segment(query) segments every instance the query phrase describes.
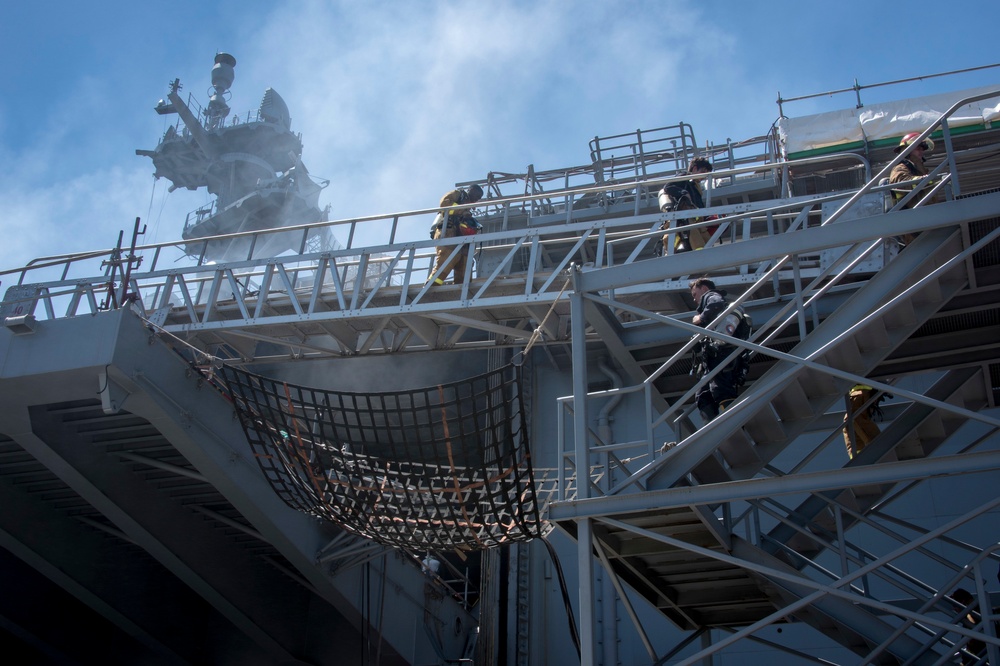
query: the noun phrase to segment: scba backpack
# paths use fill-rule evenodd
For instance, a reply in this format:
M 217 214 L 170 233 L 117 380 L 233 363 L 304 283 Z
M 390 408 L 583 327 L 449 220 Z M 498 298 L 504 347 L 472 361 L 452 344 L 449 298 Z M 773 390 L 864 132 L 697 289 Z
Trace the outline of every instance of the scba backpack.
M 453 225 L 458 235 L 463 236 L 475 235 L 481 231 L 482 227 L 480 223 L 471 215 L 464 215 L 460 217 L 451 214 L 449 224 Z M 429 233 L 431 239 L 435 239 L 435 234 L 441 229 L 444 222 L 444 213 L 438 213 L 435 218 L 433 223 L 430 228 Z
M 476 235 L 481 230 L 481 226 L 475 218 L 471 216 L 467 216 L 458 220 L 457 227 L 458 235 L 465 236 Z
M 733 376 L 737 387 L 744 386 L 750 369 L 750 361 L 755 351 L 748 349 L 743 349 L 733 364 L 734 368 Z M 753 332 L 753 325 L 751 316 L 739 309 L 739 322 L 731 335 L 737 339 L 748 340 Z
M 719 328 L 719 332 L 723 332 L 735 338 L 742 340 L 748 340 L 752 334 L 753 328 L 752 318 L 740 308 L 728 314 Z M 750 369 L 750 361 L 755 352 L 749 349 L 743 349 L 730 365 L 736 387 L 744 386 Z M 732 352 L 732 346 L 725 342 L 713 340 L 704 341 L 709 348 L 705 350 L 710 359 L 724 354 L 728 356 Z

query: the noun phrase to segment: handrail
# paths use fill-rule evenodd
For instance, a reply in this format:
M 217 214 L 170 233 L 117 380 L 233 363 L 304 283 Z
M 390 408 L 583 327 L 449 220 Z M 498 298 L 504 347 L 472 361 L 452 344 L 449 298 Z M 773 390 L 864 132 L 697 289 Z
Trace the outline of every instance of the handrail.
M 779 115 L 784 117 L 783 104 L 788 102 L 825 97 L 848 92 L 855 92 L 857 97 L 857 108 L 863 108 L 860 97 L 860 91 L 869 88 L 874 88 L 901 83 L 920 81 L 933 78 L 982 70 L 996 67 L 1000 67 L 1000 63 L 987 65 L 933 74 L 865 85 L 860 85 L 856 79 L 852 87 L 788 98 L 782 98 L 779 91 L 776 102 L 779 107 Z
M 746 218 L 779 214 L 785 210 L 800 208 L 804 198 L 798 198 L 775 205 L 739 212 L 740 206 L 714 207 L 710 205 L 713 188 L 712 183 L 716 176 L 725 178 L 745 173 L 752 173 L 761 171 L 761 166 L 748 166 L 712 172 L 706 190 L 708 203 L 705 208 L 667 213 L 667 221 L 678 220 L 678 224 L 670 226 L 669 231 L 680 230 L 681 220 L 723 215 L 718 219 L 708 220 L 698 223 L 687 222 L 682 225 L 688 230 L 703 227 L 720 226 L 719 230 L 710 238 L 705 247 L 711 247 L 719 242 L 724 231 L 722 225 L 731 225 Z M 869 161 L 862 155 L 847 152 L 774 163 L 770 168 L 783 171 L 783 184 L 787 179 L 789 170 L 793 167 L 828 162 L 836 162 L 844 160 L 856 160 L 863 167 L 866 181 L 871 178 L 871 167 Z M 807 197 L 814 205 L 843 199 L 843 194 L 834 193 Z M 689 180 L 691 176 L 686 174 L 665 180 L 663 184 Z M 608 241 L 609 249 L 628 240 L 635 240 L 634 236 L 627 239 L 614 239 Z M 652 238 L 659 237 L 668 229 L 650 231 L 643 235 Z M 874 191 L 889 191 L 890 187 L 874 188 Z M 673 253 L 672 245 L 668 250 L 669 255 Z M 787 213 L 790 217 L 796 213 Z M 781 189 L 785 190 L 784 183 Z
M 791 318 L 772 329 L 796 302 L 790 299 L 786 306 L 760 327 L 750 341 L 738 340 L 717 332 L 701 328 L 687 322 L 653 313 L 644 313 L 650 318 L 693 333 L 685 345 L 660 366 L 655 374 L 664 372 L 665 367 L 678 362 L 700 337 L 705 336 L 725 341 L 737 348 L 729 358 L 730 362 L 740 350 L 747 349 L 780 360 L 788 361 L 856 383 L 864 382 L 880 390 L 890 391 L 899 396 L 999 428 L 1000 420 L 928 398 L 919 394 L 817 363 L 812 358 L 822 353 L 823 349 L 814 352 L 810 358 L 799 358 L 752 341 L 759 335 L 769 332 L 764 344 L 776 336 L 781 327 L 789 323 Z M 941 265 L 928 276 L 908 287 L 903 293 L 915 292 L 920 286 L 934 277 L 965 261 L 968 257 L 1000 235 L 998 229 Z M 609 495 L 620 493 L 632 484 L 637 484 L 661 468 L 667 461 L 666 457 L 661 457 L 645 465 L 605 493 Z M 646 426 L 653 429 L 663 424 L 670 415 L 684 408 L 687 401 L 693 397 L 698 388 L 710 381 L 711 375 L 706 375 L 664 412 L 655 415 Z M 853 261 L 833 280 L 824 284 L 819 292 L 811 293 L 823 279 L 818 276 L 805 292 L 812 296 L 799 307 L 807 307 L 821 293 L 850 272 L 851 268 L 863 255 Z M 593 296 L 594 301 L 638 313 L 641 309 L 621 303 L 614 303 L 605 298 Z M 635 392 L 651 386 L 652 380 L 637 385 L 613 390 L 622 394 Z M 767 282 L 763 277 L 753 288 L 731 304 L 727 313 L 736 307 L 755 288 Z M 856 329 L 888 307 L 888 303 L 855 325 Z M 562 408 L 572 408 L 572 396 L 564 396 L 558 401 Z M 647 418 L 654 415 L 647 392 Z M 563 446 L 563 457 L 569 459 L 574 454 Z M 878 244 L 872 244 L 866 251 L 871 252 Z M 717 370 L 727 365 L 728 361 L 720 364 Z M 852 256 L 850 250 L 842 256 Z M 849 335 L 852 330 L 846 330 L 843 335 Z
M 440 206 L 393 213 L 387 213 L 294 225 L 272 229 L 230 233 L 189 240 L 176 240 L 135 246 L 136 251 L 160 250 L 188 244 L 225 241 L 312 230 L 322 228 L 381 222 L 425 215 L 433 215 L 441 211 Z M 451 207 L 458 210 L 470 210 L 487 205 L 504 206 L 558 196 L 582 195 L 608 191 L 608 183 L 583 187 L 573 187 L 532 194 L 509 196 L 486 200 L 471 204 L 464 204 Z M 19 273 L 35 267 L 40 261 L 45 267 L 86 259 L 109 256 L 113 248 L 45 256 L 31 260 L 24 267 L 0 271 L 0 277 Z M 614 184 L 614 189 L 628 189 L 650 184 L 657 184 L 668 180 L 660 178 L 648 181 L 640 179 Z M 345 249 L 354 249 L 348 244 Z
M 947 122 L 947 118 L 960 108 L 973 102 L 1000 96 L 1000 89 L 990 92 L 969 97 L 955 103 L 915 139 L 857 192 L 844 203 L 842 207 L 832 214 L 825 224 L 831 224 L 841 217 L 844 212 L 852 206 L 862 197 L 873 189 L 883 177 L 887 177 L 895 167 L 903 161 L 912 151 L 917 146 L 940 126 L 944 132 L 947 155 L 945 162 L 953 162 L 954 158 Z M 953 169 L 952 176 L 958 188 L 958 182 L 957 175 Z M 930 176 L 921 181 L 921 185 L 926 182 Z
M 383 223 L 389 219 L 396 225 L 399 219 L 435 214 L 440 211 L 439 206 L 392 213 L 385 213 L 309 223 L 263 230 L 239 232 L 186 240 L 181 239 L 137 246 L 136 251 L 152 251 L 210 242 L 233 241 L 246 238 L 251 239 L 277 234 L 304 232 L 322 228 L 351 227 L 366 223 Z M 669 182 L 688 179 L 683 173 L 670 178 L 656 177 L 609 181 L 592 185 L 566 187 L 547 191 L 485 199 L 473 204 L 462 204 L 458 209 L 472 209 L 484 207 L 506 208 L 516 204 L 531 203 L 544 199 L 563 197 L 579 197 L 591 194 L 599 194 L 610 190 L 627 190 L 645 187 L 657 187 Z M 113 248 L 45 256 L 33 259 L 22 267 L 0 271 L 0 277 L 20 273 L 41 263 L 47 267 L 56 263 L 71 262 L 110 255 Z M 733 169 L 719 170 L 713 173 L 713 178 L 732 177 L 761 170 L 760 164 Z M 786 168 L 791 165 L 813 163 L 817 157 L 810 160 L 771 164 L 767 168 L 771 169 Z M 862 157 L 850 153 L 844 154 L 857 159 L 867 166 Z M 515 178 L 520 175 L 507 175 Z M 825 156 L 828 160 L 834 156 Z M 349 242 L 347 248 L 353 247 Z
M 322 257 L 337 264 L 342 273 L 340 290 L 349 288 L 350 272 L 390 263 L 379 259 L 380 254 L 397 255 L 393 270 L 403 271 L 386 283 L 406 288 L 414 283 L 411 271 L 429 269 L 431 251 L 436 247 L 481 245 L 493 253 L 499 253 L 510 247 L 503 274 L 498 271 L 487 280 L 487 284 L 510 274 L 515 248 L 521 245 L 536 258 L 543 247 L 563 242 L 559 235 L 566 239 L 601 227 L 611 233 L 596 234 L 599 257 L 611 256 L 602 248 L 621 234 L 639 241 L 643 231 L 635 226 L 656 227 L 663 221 L 663 214 L 639 215 L 638 198 L 632 208 L 633 217 L 595 220 L 591 222 L 573 222 L 572 209 L 568 206 L 566 219 L 521 230 L 491 232 L 472 237 L 393 243 L 353 249 L 349 246 L 337 249 L 278 258 L 264 257 L 254 258 L 250 249 L 248 260 L 219 263 L 197 261 L 192 267 L 163 266 L 171 248 L 183 256 L 192 243 L 223 242 L 250 239 L 252 247 L 261 239 L 273 234 L 302 233 L 302 241 L 316 229 L 350 224 L 352 229 L 359 223 L 392 221 L 390 235 L 394 235 L 400 219 L 439 212 L 440 208 L 429 208 L 386 215 L 376 215 L 329 222 L 310 223 L 263 231 L 243 232 L 208 237 L 194 241 L 170 241 L 136 246 L 134 254 L 149 257 L 141 272 L 134 272 L 135 293 L 140 292 L 140 285 L 159 278 L 186 274 L 190 285 L 206 284 L 206 279 L 197 274 L 212 274 L 216 271 L 235 270 L 234 279 L 253 280 L 270 264 L 297 266 L 296 271 L 311 271 Z M 106 282 L 106 270 L 80 279 L 69 275 L 72 269 L 109 256 L 112 249 L 37 258 L 22 268 L 0 272 L 0 276 L 17 275 L 16 285 L 36 285 L 44 294 L 47 310 L 52 298 L 71 293 L 83 294 Z M 575 197 L 597 192 L 608 192 L 608 183 L 550 191 L 544 194 L 531 194 L 493 199 L 490 203 L 507 207 L 545 197 L 567 196 L 570 202 Z M 624 182 L 613 185 L 614 189 L 658 188 L 661 184 L 681 180 L 687 176 L 674 176 Z M 55 269 L 59 274 L 56 280 L 28 281 L 31 275 Z M 733 215 L 763 207 L 762 203 L 719 209 Z M 754 171 L 754 166 L 718 171 L 720 177 L 733 176 Z M 20 294 L 21 301 L 31 301 L 40 294 Z M 475 208 L 483 202 L 460 206 L 467 209 Z M 486 294 L 484 285 L 477 293 L 481 297 Z M 867 167 L 862 157 L 851 156 Z M 73 307 L 83 301 L 77 298 Z M 420 300 L 426 292 L 422 292 L 416 300 Z
M 526 229 L 492 231 L 474 237 L 392 242 L 400 220 L 438 212 L 438 207 L 300 225 L 265 231 L 235 233 L 206 238 L 201 241 L 251 240 L 277 233 L 308 233 L 313 229 L 381 222 L 380 228 L 390 227 L 390 243 L 356 248 L 349 247 L 284 257 L 261 257 L 232 262 L 181 267 L 165 265 L 169 249 L 189 245 L 189 241 L 172 241 L 136 246 L 135 253 L 147 256 L 142 270 L 131 273 L 130 293 L 138 294 L 146 310 L 163 308 L 171 301 L 171 291 L 179 289 L 193 322 L 199 327 L 235 327 L 245 323 L 242 318 L 226 322 L 213 303 L 205 303 L 206 311 L 195 318 L 205 288 L 211 299 L 237 298 L 236 306 L 263 318 L 263 303 L 281 297 L 294 301 L 291 305 L 314 317 L 319 300 L 331 287 L 342 314 L 329 316 L 385 315 L 394 312 L 383 305 L 376 308 L 375 294 L 385 294 L 388 287 L 400 287 L 396 309 L 423 311 L 496 302 L 491 291 L 514 274 L 523 270 L 517 262 L 526 261 L 525 286 L 521 296 L 543 302 L 557 297 L 556 274 L 571 261 L 584 244 L 593 245 L 601 266 L 614 264 L 613 248 L 625 242 L 645 243 L 664 221 L 684 218 L 684 214 L 641 213 L 638 197 L 615 209 L 602 207 L 573 210 L 572 205 L 545 224 L 532 224 Z M 109 278 L 105 270 L 80 278 L 69 275 L 72 268 L 109 256 L 111 249 L 39 258 L 23 268 L 0 272 L 0 276 L 17 275 L 16 285 L 25 287 L 10 297 L 24 303 L 44 302 L 48 317 L 56 317 L 54 299 L 70 298 L 69 317 L 97 301 Z M 443 307 L 440 298 L 428 301 L 429 288 L 422 284 L 425 270 L 429 274 L 432 252 L 440 247 L 469 252 L 477 245 L 491 258 L 493 272 L 472 282 L 470 271 L 457 300 Z M 765 220 L 770 234 L 775 220 L 795 215 L 789 230 L 805 227 L 809 216 L 817 214 L 820 203 L 838 197 L 834 194 L 785 200 L 776 206 L 770 201 L 714 207 L 710 210 L 724 215 L 734 241 L 750 238 L 754 220 Z M 676 175 L 578 187 L 493 199 L 488 203 L 505 207 L 565 195 L 569 204 L 577 197 L 614 190 L 643 191 L 690 176 Z M 798 164 L 815 164 L 830 160 L 854 159 L 870 174 L 868 163 L 862 156 L 846 153 L 771 164 L 765 169 L 786 171 Z M 751 272 L 746 264 L 739 268 L 740 276 L 757 278 L 774 276 L 775 263 L 769 260 Z M 760 165 L 715 171 L 712 178 L 725 178 L 760 170 Z M 54 270 L 59 274 L 56 280 L 28 282 L 27 277 Z M 863 189 L 868 192 L 878 191 L 874 178 Z M 362 291 L 347 295 L 363 276 Z M 624 263 L 642 260 L 635 252 Z M 460 206 L 469 209 L 483 206 L 483 202 Z M 497 223 L 508 220 L 506 214 L 493 218 Z M 269 290 L 272 283 L 282 288 L 272 294 Z M 239 294 L 229 288 L 228 284 L 239 285 Z M 848 202 L 856 202 L 861 198 L 856 193 Z

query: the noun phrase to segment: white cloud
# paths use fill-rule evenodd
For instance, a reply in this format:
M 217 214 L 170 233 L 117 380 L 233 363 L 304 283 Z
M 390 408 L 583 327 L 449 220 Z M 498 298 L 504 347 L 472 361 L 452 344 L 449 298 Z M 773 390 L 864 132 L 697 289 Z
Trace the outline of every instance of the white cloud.
M 136 216 L 145 218 L 149 207 L 151 178 L 149 174 L 114 167 L 104 170 L 97 170 L 44 185 L 21 189 L 11 182 L 2 193 L 5 242 L 0 247 L 0 266 L 8 268 L 24 264 L 30 258 L 114 247 L 121 231 L 125 232 L 123 244 L 128 245 Z
M 664 112 L 679 102 L 684 60 L 692 57 L 702 36 L 681 32 L 671 40 L 663 39 L 663 23 L 684 19 L 687 5 L 655 3 L 597 3 L 583 7 L 571 3 L 553 1 L 533 3 L 310 3 L 277 7 L 254 38 L 247 61 L 266 64 L 268 75 L 291 108 L 294 129 L 304 133 L 304 161 L 315 175 L 332 179 L 326 195 L 337 218 L 430 207 L 455 182 L 485 177 L 489 170 L 519 172 L 532 163 L 541 170 L 580 164 L 589 159 L 587 142 L 595 135 L 672 124 L 681 118 Z M 410 237 L 424 238 L 424 221 L 409 229 Z

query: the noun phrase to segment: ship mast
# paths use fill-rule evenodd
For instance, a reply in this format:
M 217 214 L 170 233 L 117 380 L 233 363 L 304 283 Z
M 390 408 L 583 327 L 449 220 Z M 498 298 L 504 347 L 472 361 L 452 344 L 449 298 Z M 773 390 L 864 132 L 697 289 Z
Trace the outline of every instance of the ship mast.
M 161 115 L 177 114 L 179 121 L 169 126 L 154 150 L 137 150 L 136 154 L 153 159 L 156 178 L 164 177 L 171 181 L 170 192 L 182 187 L 193 191 L 204 186 L 216 199 L 188 214 L 183 231 L 186 253 L 206 260 L 223 261 L 249 258 L 250 251 L 255 257 L 276 255 L 285 251 L 320 250 L 330 248 L 335 243 L 328 229 L 311 230 L 304 239 L 302 233 L 271 234 L 251 247 L 248 239 L 215 239 L 220 235 L 273 229 L 328 220 L 328 209 L 319 208 L 319 192 L 329 183 L 313 179 L 301 160 L 302 146 L 301 137 L 291 131 L 291 118 L 285 101 L 271 88 L 266 89 L 258 110 L 230 118 L 230 108 L 227 102 L 235 75 L 236 60 L 230 53 L 216 53 L 211 75 L 212 86 L 207 106 L 203 109 L 190 95 L 187 102 L 180 97 L 181 84 L 179 79 L 172 80 L 166 100 L 161 99 L 154 110 Z

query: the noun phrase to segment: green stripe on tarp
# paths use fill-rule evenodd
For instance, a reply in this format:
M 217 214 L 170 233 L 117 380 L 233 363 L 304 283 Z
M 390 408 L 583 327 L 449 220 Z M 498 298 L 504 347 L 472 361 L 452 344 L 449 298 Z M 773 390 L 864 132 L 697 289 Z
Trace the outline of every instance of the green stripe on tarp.
M 855 141 L 798 152 L 788 154 L 788 159 L 792 160 L 818 156 L 840 152 L 846 152 L 858 150 L 865 148 L 866 142 L 862 141 Z M 982 131 L 990 129 L 984 122 L 972 125 L 967 125 L 949 129 L 952 136 Z M 897 146 L 903 135 L 875 140 L 867 142 L 869 148 L 881 148 Z M 932 133 L 930 137 L 935 141 L 939 141 L 943 135 L 943 131 L 939 130 Z

